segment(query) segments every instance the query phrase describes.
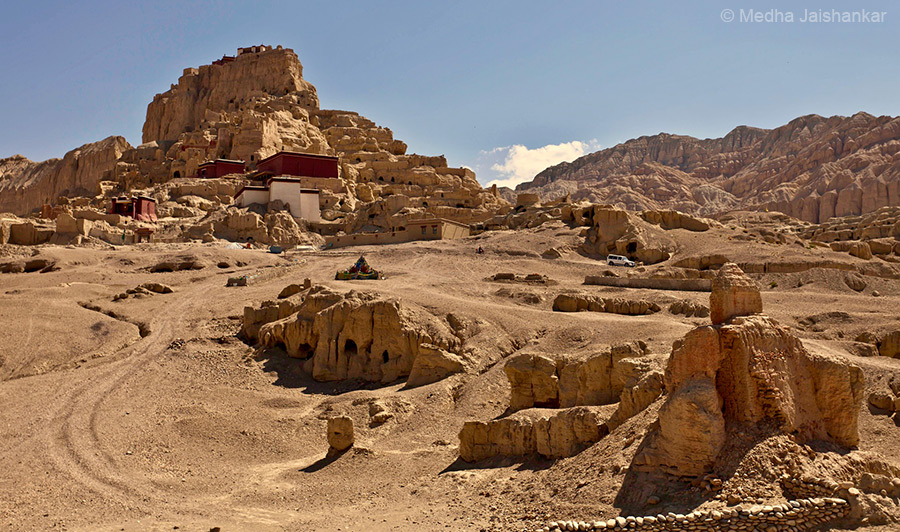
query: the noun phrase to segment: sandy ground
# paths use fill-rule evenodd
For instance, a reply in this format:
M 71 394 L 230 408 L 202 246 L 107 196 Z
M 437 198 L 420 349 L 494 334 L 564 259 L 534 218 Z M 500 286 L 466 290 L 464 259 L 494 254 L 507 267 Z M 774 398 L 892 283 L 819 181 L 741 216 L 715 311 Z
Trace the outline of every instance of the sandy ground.
M 541 259 L 539 253 L 552 245 L 567 251 L 578 245 L 577 231 L 560 226 L 519 233 L 497 233 L 459 241 L 345 249 L 280 257 L 257 250 L 230 250 L 222 244 L 164 244 L 111 248 L 42 247 L 40 253 L 57 258 L 58 272 L 0 274 L 0 529 L 90 531 L 253 531 L 526 530 L 551 518 L 607 519 L 626 509 L 619 503 L 629 447 L 654 415 L 652 408 L 582 454 L 560 461 L 507 459 L 472 465 L 458 460 L 458 433 L 465 420 L 489 420 L 504 413 L 509 393 L 500 355 L 479 374 L 459 375 L 412 390 L 400 382 L 384 386 L 356 382 L 318 383 L 303 374 L 299 363 L 275 352 L 257 353 L 237 338 L 244 306 L 274 298 L 285 285 L 308 278 L 336 289 L 376 291 L 420 305 L 439 316 L 452 313 L 483 320 L 519 346 L 532 345 L 549 352 L 584 353 L 616 342 L 643 339 L 654 354 L 667 355 L 673 342 L 704 320 L 661 312 L 648 316 L 551 312 L 552 299 L 563 290 L 652 299 L 665 308 L 677 298 L 706 303 L 709 294 L 582 286 L 584 276 L 607 268 L 570 250 L 560 260 Z M 767 313 L 795 329 L 811 349 L 830 350 L 864 367 L 871 391 L 900 370 L 900 360 L 848 355 L 848 343 L 860 332 L 900 327 L 900 281 L 873 278 L 861 294 L 846 288 L 837 272 L 814 272 L 758 276 Z M 684 254 L 723 250 L 750 256 L 806 256 L 824 251 L 725 240 L 725 233 L 703 235 L 678 231 Z M 862 449 L 892 456 L 900 433 L 896 420 L 861 410 Z M 353 416 L 358 438 L 354 449 L 336 459 L 326 459 L 325 417 L 334 412 Z M 363 251 L 372 266 L 386 273 L 382 281 L 333 281 L 334 271 L 350 266 Z M 207 266 L 198 270 L 149 274 L 148 267 L 169 256 L 197 257 Z M 175 292 L 113 302 L 113 296 L 149 280 L 168 284 Z M 548 285 L 503 284 L 487 280 L 496 272 L 541 273 L 554 281 Z M 369 427 L 367 404 L 374 398 L 389 405 L 395 417 L 380 427 Z M 685 508 L 676 491 L 662 492 L 665 508 Z M 250 275 L 249 286 L 225 288 L 227 277 Z M 832 311 L 847 313 L 810 324 L 808 317 Z M 479 244 L 488 251 L 480 257 L 472 253 Z

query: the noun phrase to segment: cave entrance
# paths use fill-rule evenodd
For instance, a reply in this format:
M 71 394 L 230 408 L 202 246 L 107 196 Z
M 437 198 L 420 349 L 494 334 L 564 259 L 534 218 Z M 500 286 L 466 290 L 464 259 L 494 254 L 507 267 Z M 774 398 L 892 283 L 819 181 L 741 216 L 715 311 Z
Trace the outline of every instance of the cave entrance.
M 345 341 L 343 351 L 346 356 L 352 357 L 358 354 L 358 349 L 357 345 L 354 340 L 349 339 Z
M 302 359 L 306 359 L 310 357 L 313 353 L 312 346 L 306 343 L 302 343 L 297 347 L 296 357 Z
M 626 252 L 629 253 L 635 253 L 637 250 L 637 243 L 635 242 L 631 242 L 627 244 L 626 248 Z
M 179 171 L 175 171 L 173 175 L 174 178 L 179 178 L 181 177 L 181 173 Z
M 390 359 L 389 353 L 386 349 L 382 354 L 382 358 L 384 363 L 388 363 Z

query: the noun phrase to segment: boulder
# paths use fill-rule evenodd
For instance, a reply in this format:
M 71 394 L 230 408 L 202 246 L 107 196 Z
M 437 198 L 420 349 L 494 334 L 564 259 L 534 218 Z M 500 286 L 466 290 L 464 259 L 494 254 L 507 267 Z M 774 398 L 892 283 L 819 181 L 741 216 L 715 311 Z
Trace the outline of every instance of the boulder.
M 740 268 L 734 263 L 727 263 L 720 268 L 712 283 L 712 291 L 710 297 L 710 314 L 713 325 L 720 324 L 735 316 L 746 316 L 762 312 L 762 302 L 759 289 L 753 280 L 746 276 Z
M 895 398 L 889 394 L 874 392 L 868 396 L 868 401 L 873 407 L 890 412 L 894 410 Z
M 329 453 L 336 452 L 342 452 L 353 446 L 355 438 L 353 422 L 352 418 L 345 416 L 330 417 L 327 421 L 327 441 L 329 445 Z
M 140 285 L 140 287 L 148 291 L 161 294 L 165 294 L 172 293 L 173 289 L 166 285 L 160 283 L 154 282 L 148 282 Z
M 868 286 L 863 276 L 858 273 L 854 272 L 849 272 L 844 275 L 844 281 L 847 286 L 857 292 L 861 292 Z
M 872 258 L 872 252 L 870 247 L 868 243 L 864 242 L 856 242 L 852 244 L 849 250 L 849 254 L 855 256 L 864 260 L 868 260 Z
M 464 364 L 461 358 L 457 355 L 435 346 L 428 344 L 421 344 L 407 379 L 407 387 L 411 388 L 428 384 L 441 380 L 452 374 L 464 371 Z
M 880 338 L 877 344 L 879 355 L 894 358 L 900 358 L 900 330 L 896 330 L 886 334 Z
M 290 284 L 281 290 L 277 297 L 279 299 L 284 299 L 301 292 L 309 287 L 299 284 Z

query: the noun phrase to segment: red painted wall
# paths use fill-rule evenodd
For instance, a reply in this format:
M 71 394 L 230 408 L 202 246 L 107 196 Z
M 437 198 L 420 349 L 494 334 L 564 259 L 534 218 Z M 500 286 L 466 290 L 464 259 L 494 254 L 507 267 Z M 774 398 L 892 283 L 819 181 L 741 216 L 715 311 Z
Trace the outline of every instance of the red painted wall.
M 280 153 L 262 161 L 258 164 L 257 171 L 268 172 L 274 175 L 284 175 L 314 177 L 338 177 L 338 162 L 337 158 L 288 153 Z
M 133 201 L 134 210 L 133 215 L 133 219 L 144 221 L 157 221 L 156 207 L 156 203 L 151 200 L 143 198 L 135 198 Z
M 198 177 L 205 178 L 215 178 L 230 174 L 241 174 L 245 172 L 244 164 L 241 162 L 231 162 L 217 161 L 213 164 L 202 166 L 198 170 Z

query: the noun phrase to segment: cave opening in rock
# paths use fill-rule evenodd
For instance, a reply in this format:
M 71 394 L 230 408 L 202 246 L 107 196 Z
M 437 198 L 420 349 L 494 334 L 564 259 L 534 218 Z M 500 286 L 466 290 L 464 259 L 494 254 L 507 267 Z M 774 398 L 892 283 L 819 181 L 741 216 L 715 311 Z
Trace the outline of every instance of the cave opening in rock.
M 343 351 L 346 356 L 350 357 L 354 356 L 358 354 L 358 349 L 357 345 L 354 340 L 349 340 L 349 339 L 345 341 Z
M 388 363 L 390 359 L 389 354 L 387 350 L 385 350 L 382 354 L 382 358 L 384 363 Z
M 296 357 L 302 359 L 306 359 L 310 357 L 313 353 L 312 346 L 307 343 L 301 343 L 298 347 Z
M 637 250 L 637 243 L 635 242 L 631 242 L 627 244 L 626 248 L 626 252 L 629 253 L 635 253 Z
M 173 175 L 174 178 L 180 178 L 181 176 L 180 172 L 179 171 L 175 171 Z

